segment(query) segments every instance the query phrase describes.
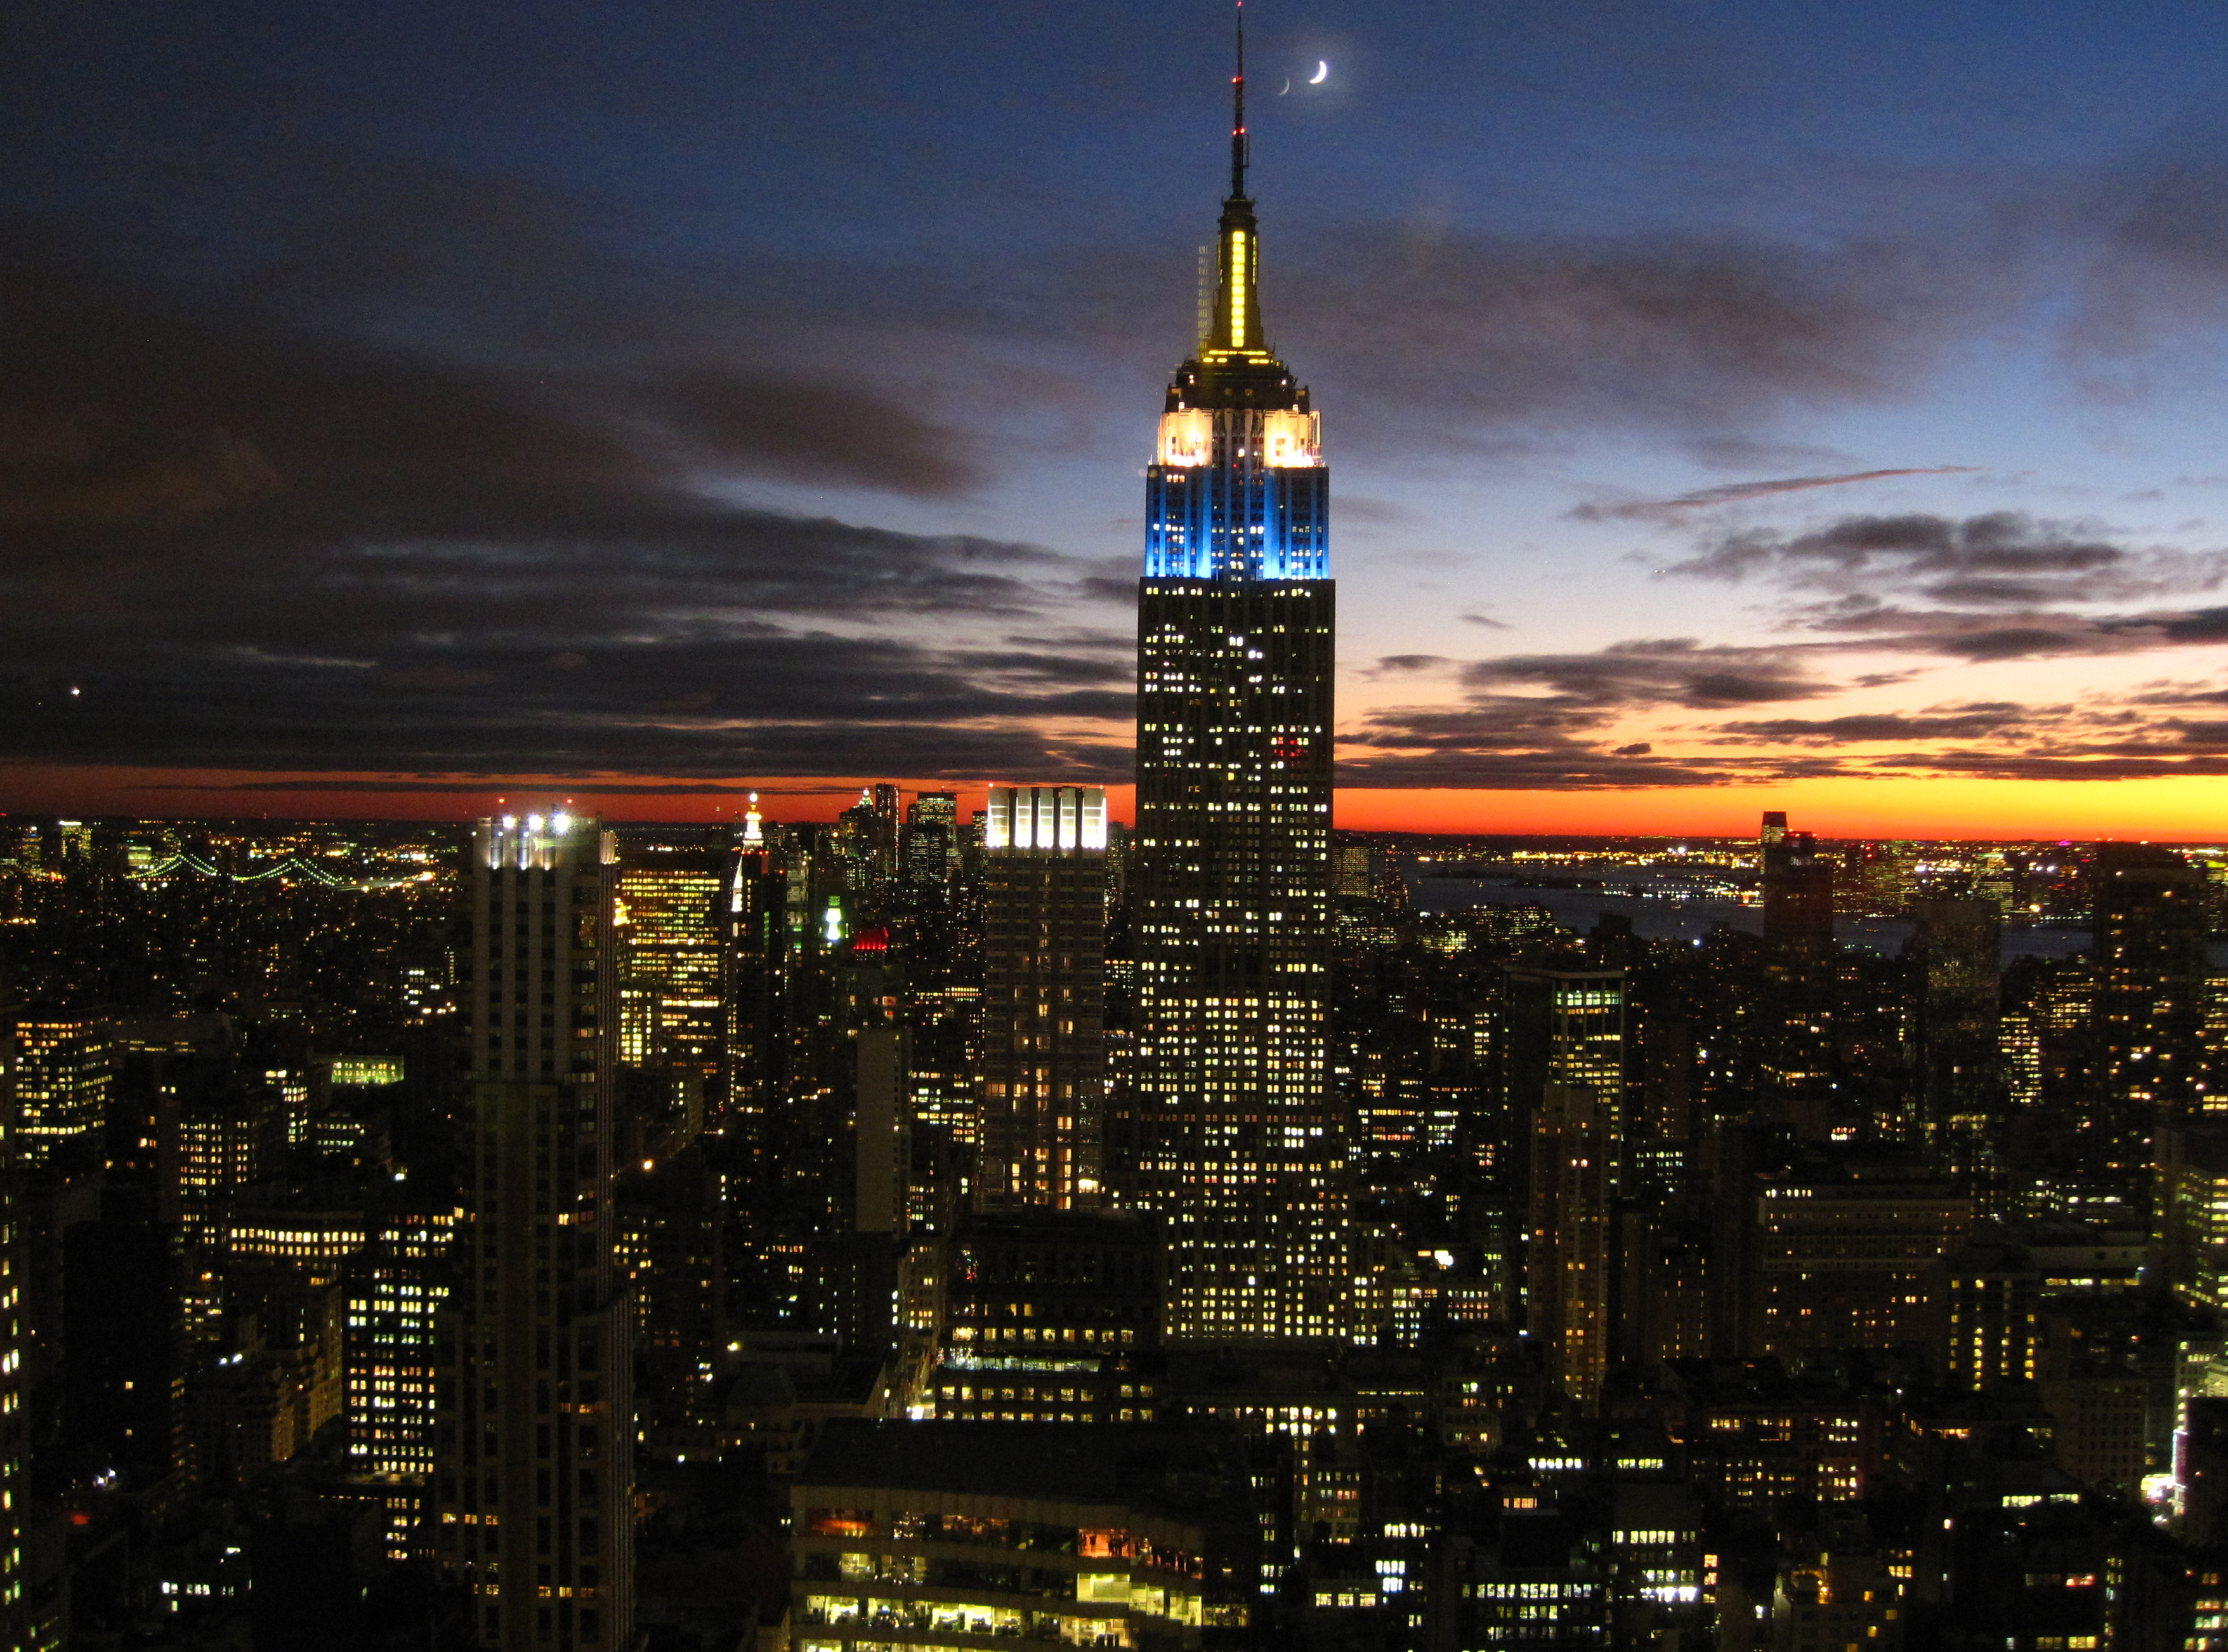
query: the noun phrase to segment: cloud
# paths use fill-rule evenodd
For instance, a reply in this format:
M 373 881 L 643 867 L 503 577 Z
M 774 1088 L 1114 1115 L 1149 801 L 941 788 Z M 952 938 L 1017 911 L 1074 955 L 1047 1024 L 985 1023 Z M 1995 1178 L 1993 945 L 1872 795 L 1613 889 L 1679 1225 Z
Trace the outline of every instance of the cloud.
M 1506 790 L 1586 790 L 1719 784 L 1726 777 L 1726 765 L 1708 760 L 1694 763 L 1655 759 L 1645 742 L 1609 747 L 1590 736 L 1607 720 L 1604 714 L 1533 697 L 1479 695 L 1464 707 L 1394 708 L 1373 714 L 1341 746 L 1337 776 L 1341 787 L 1438 786 Z
M 1831 449 L 1789 441 L 1764 439 L 1743 435 L 1720 433 L 1690 438 L 1681 445 L 1696 463 L 1720 471 L 1751 471 L 1765 468 L 1783 468 L 1796 464 L 1847 464 L 1852 462 L 1847 455 Z
M 1668 704 L 1704 709 L 1809 697 L 1832 691 L 1832 685 L 1802 676 L 1779 650 L 1704 647 L 1690 638 L 1631 640 L 1591 654 L 1504 656 L 1469 663 L 1458 673 L 1466 697 L 1459 706 L 1388 708 L 1373 712 L 1348 735 L 1338 769 L 1341 785 L 1466 786 L 1494 789 L 1571 790 L 1723 784 L 1758 772 L 1759 760 L 1658 757 L 1649 741 L 1620 739 L 1611 731 L 1633 711 Z M 1783 762 L 1761 764 L 1772 773 L 1786 772 Z M 1509 692 L 1519 684 L 1541 692 Z
M 1092 442 L 1108 363 L 1157 374 L 1160 336 L 1181 337 L 1184 281 L 1130 246 L 1076 247 L 1021 260 L 938 252 L 917 264 L 766 256 L 746 266 L 654 270 L 594 249 L 562 201 L 399 168 L 173 277 L 163 247 L 121 260 L 51 222 L 0 221 L 0 759 L 469 772 L 1051 773 L 1120 778 L 1129 640 L 1060 626 L 1074 602 L 1132 603 L 1131 570 L 994 538 L 911 534 L 733 504 L 739 478 L 950 499 L 1033 456 Z M 1905 394 L 1970 330 L 2020 300 L 2033 273 L 1953 245 L 1776 243 L 1738 236 L 1508 240 L 1362 225 L 1313 247 L 1280 247 L 1271 304 L 1360 447 L 1520 448 L 1538 433 L 1613 427 L 1673 433 L 1713 462 L 1817 470 L 1600 512 L 1692 522 L 1713 506 L 1921 471 L 1845 471 L 1741 433 L 1792 411 Z M 1654 708 L 1731 715 L 1836 692 L 1828 661 L 1871 651 L 1976 661 L 2201 645 L 2228 639 L 2228 611 L 2195 604 L 2221 579 L 2220 554 L 2135 547 L 2098 527 L 1998 515 L 1847 517 L 1809 533 L 1710 535 L 1672 575 L 1774 582 L 1790 600 L 1784 645 L 1732 647 L 1676 637 L 1458 664 L 1457 704 L 1382 714 L 1360 731 L 1358 784 L 1693 784 L 1832 762 L 1833 719 L 1782 720 L 1793 757 L 1664 758 L 1621 720 Z M 1420 656 L 1391 656 L 1387 673 L 1443 669 Z
M 1699 554 L 1661 569 L 1663 576 L 1736 580 L 1757 575 L 1790 583 L 1840 586 L 1861 579 L 1869 591 L 1885 586 L 1923 587 L 1932 582 L 1970 578 L 2036 579 L 2078 574 L 2085 583 L 2064 588 L 2081 592 L 2124 589 L 2103 579 L 2139 560 L 2085 526 L 2038 520 L 2017 511 L 2000 511 L 1959 519 L 1924 514 L 1847 516 L 1814 531 L 1790 536 L 1770 530 L 1745 530 L 1715 537 Z M 2191 566 L 2178 552 L 2157 554 L 2189 574 L 2216 583 L 2224 571 L 2217 559 Z
M 1855 714 L 1825 719 L 1778 719 L 1728 722 L 1718 725 L 1715 743 L 1758 742 L 1813 745 L 1870 744 L 1942 739 L 1968 740 L 2012 735 L 2032 719 L 2018 707 L 2001 707 L 1970 710 L 1955 714 L 1910 716 L 1899 714 Z
M 2211 592 L 2228 579 L 2228 550 L 2128 546 L 2092 524 L 2055 522 L 2005 510 L 1958 519 L 1928 514 L 1849 515 L 1799 535 L 1752 528 L 1707 537 L 1697 554 L 1657 570 L 1661 578 L 1770 581 L 1790 595 L 1816 593 L 1780 609 L 1783 630 L 1841 640 L 1789 643 L 1786 657 L 1801 658 L 1831 651 L 1929 655 L 1975 663 L 2052 656 L 2122 655 L 2228 641 L 2228 606 L 2135 607 L 2126 605 Z M 1873 687 L 1895 679 L 1875 672 L 1859 681 Z
M 1699 708 L 1813 697 L 1834 691 L 1834 685 L 1806 676 L 1789 650 L 1702 644 L 1690 638 L 1623 641 L 1591 653 L 1503 656 L 1475 662 L 1463 669 L 1465 682 L 1486 688 L 1518 682 L 1540 684 L 1571 704 L 1591 706 L 1674 704 Z
M 1873 767 L 1876 772 L 1959 775 L 1965 778 L 2094 783 L 2137 779 L 2228 774 L 2228 757 L 2186 757 L 2160 752 L 2120 757 L 2088 757 L 2011 750 L 1964 750 L 1941 752 L 1912 752 L 1879 759 Z
M 703 465 L 934 494 L 965 484 L 972 462 L 959 438 L 865 387 L 716 371 L 631 375 L 624 395 L 602 394 L 603 365 L 532 371 L 298 325 L 287 306 L 157 285 L 98 262 L 58 257 L 16 223 L 0 232 L 0 760 L 451 772 L 861 773 L 976 775 L 994 770 L 1118 779 L 1128 763 L 1105 729 L 1129 714 L 1129 663 L 1097 638 L 1008 644 L 1012 628 L 1058 615 L 1089 567 L 1041 547 L 981 537 L 911 534 L 726 503 L 695 490 Z
M 1701 490 L 1665 500 L 1633 502 L 1619 504 L 1582 503 L 1567 513 L 1573 519 L 1587 521 L 1627 520 L 1671 520 L 1686 512 L 1774 496 L 1900 477 L 1973 473 L 1981 467 L 1953 465 L 1874 470 L 1837 475 L 1803 477 L 1733 483 Z
M 556 361 L 519 346 L 509 363 L 356 338 L 296 317 L 297 301 L 246 280 L 218 293 L 142 279 L 88 253 L 56 252 L 69 238 L 48 223 L 0 218 L 0 340 L 11 365 L 0 419 L 0 513 L 18 523 L 195 515 L 264 492 L 348 490 L 463 504 L 537 488 L 680 486 L 702 467 L 923 494 L 951 493 L 980 474 L 964 438 L 925 419 L 918 408 L 837 372 L 810 384 L 744 362 Z
M 1357 525 L 1371 528 L 1404 528 L 1414 525 L 1423 519 L 1418 511 L 1394 501 L 1341 491 L 1335 506 L 1341 527 Z
M 984 479 L 984 468 L 962 435 L 861 383 L 743 370 L 695 369 L 671 373 L 631 389 L 630 399 L 654 419 L 679 449 L 707 464 L 802 481 L 869 485 L 924 496 L 962 494 Z

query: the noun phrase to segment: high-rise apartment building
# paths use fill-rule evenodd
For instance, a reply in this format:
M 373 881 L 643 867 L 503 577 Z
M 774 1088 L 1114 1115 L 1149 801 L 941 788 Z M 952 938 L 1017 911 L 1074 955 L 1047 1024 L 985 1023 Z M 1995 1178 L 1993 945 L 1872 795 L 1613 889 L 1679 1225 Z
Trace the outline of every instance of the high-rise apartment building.
M 873 849 L 877 875 L 885 883 L 895 879 L 899 873 L 901 837 L 900 788 L 893 783 L 880 782 L 871 786 L 871 802 Z
M 218 1335 L 223 1294 L 222 1265 L 234 1199 L 244 1188 L 276 1172 L 285 1150 L 285 1124 L 279 1091 L 256 1080 L 230 1055 L 166 1058 L 165 1069 L 177 1103 L 177 1199 L 184 1260 L 183 1322 L 189 1346 L 205 1346 Z
M 476 1644 L 508 1652 L 599 1652 L 628 1644 L 631 1629 L 631 1412 L 627 1306 L 612 1265 L 614 932 L 617 842 L 594 820 L 560 815 L 481 820 L 471 848 L 473 1022 L 464 1194 L 452 1294 L 443 1315 L 433 1549 L 439 1571 L 467 1591 Z
M 1820 851 L 1811 833 L 1788 830 L 1784 813 L 1771 810 L 1764 816 L 1759 853 L 1767 989 L 1759 1032 L 1758 1089 L 1766 1111 L 1804 1138 L 1822 1142 L 1834 1137 L 1837 1100 L 1834 1074 L 1835 993 L 1830 977 L 1835 964 L 1834 862 Z
M 2159 1213 L 2157 1229 L 2167 1285 L 2186 1302 L 2214 1310 L 2228 1306 L 2228 1133 L 2213 1122 L 2161 1130 L 2159 1139 L 2160 1163 L 2155 1189 Z
M 1092 1206 L 1099 1201 L 1104 1068 L 1102 1028 L 1106 804 L 1101 787 L 991 786 L 987 824 L 980 1120 L 975 1199 L 979 1208 L 1039 1205 L 1064 1209 Z
M 1174 1339 L 1315 1339 L 1348 1335 L 1351 1225 L 1342 1136 L 1327 1077 L 1335 586 L 1328 575 L 1328 473 L 1309 394 L 1268 346 L 1258 297 L 1258 241 L 1253 204 L 1246 191 L 1241 63 L 1230 189 L 1220 222 L 1216 294 L 1196 350 L 1171 379 L 1148 480 L 1146 563 L 1140 590 L 1136 753 L 1136 1033 L 1124 1131 L 1129 1196 L 1166 1214 L 1172 1268 L 1168 1330 Z

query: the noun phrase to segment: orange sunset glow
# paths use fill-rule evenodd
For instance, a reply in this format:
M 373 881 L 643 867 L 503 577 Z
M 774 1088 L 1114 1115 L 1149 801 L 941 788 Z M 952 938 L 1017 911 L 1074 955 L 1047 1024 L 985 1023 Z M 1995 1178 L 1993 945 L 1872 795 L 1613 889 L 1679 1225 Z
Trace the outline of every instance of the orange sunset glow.
M 1784 809 L 1825 838 L 2118 839 L 2207 843 L 2228 835 L 2228 777 L 2193 776 L 2092 783 L 1890 777 L 1877 779 L 1832 777 L 1771 784 L 1577 791 L 1342 788 L 1335 793 L 1335 825 L 1347 829 L 1469 835 L 1533 834 L 1748 836 L 1761 810 Z M 878 777 L 759 777 L 730 782 L 643 775 L 478 777 L 185 772 L 131 768 L 24 768 L 3 775 L 12 812 L 124 816 L 453 820 L 555 804 L 598 812 L 612 820 L 715 821 L 739 816 L 753 790 L 768 820 L 831 821 Z M 964 807 L 1003 775 L 973 782 L 900 778 L 905 791 L 957 791 Z M 1126 823 L 1133 818 L 1132 787 L 1108 788 L 1111 814 Z

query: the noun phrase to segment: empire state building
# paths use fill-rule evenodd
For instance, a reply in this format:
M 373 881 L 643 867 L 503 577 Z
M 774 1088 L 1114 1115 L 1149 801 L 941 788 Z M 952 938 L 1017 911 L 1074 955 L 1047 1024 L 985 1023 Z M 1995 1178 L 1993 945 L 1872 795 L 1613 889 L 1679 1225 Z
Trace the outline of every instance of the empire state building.
M 1328 575 L 1328 473 L 1310 396 L 1266 343 L 1258 292 L 1260 243 L 1247 191 L 1241 35 L 1229 195 L 1221 212 L 1215 295 L 1194 354 L 1174 373 L 1149 474 L 1145 573 L 1140 585 L 1136 767 L 1137 1023 L 1129 1114 L 1128 1199 L 1164 1212 L 1169 1246 L 1168 1335 L 1199 1342 L 1341 1339 L 1348 1334 L 1350 1221 L 1343 1139 L 1327 1074 L 1335 586 Z

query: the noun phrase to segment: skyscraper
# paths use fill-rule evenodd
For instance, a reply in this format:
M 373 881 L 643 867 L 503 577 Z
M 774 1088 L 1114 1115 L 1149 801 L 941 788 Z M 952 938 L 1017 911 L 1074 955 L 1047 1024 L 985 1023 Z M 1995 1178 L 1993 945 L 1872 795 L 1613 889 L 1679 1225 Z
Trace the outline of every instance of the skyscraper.
M 1759 850 L 1767 989 L 1761 1028 L 1758 1083 L 1765 1111 L 1806 1138 L 1823 1141 L 1833 1134 L 1834 1101 L 1834 884 L 1833 861 L 1819 851 L 1812 833 L 1789 831 L 1783 812 L 1770 811 L 1764 815 Z
M 1998 1008 L 2001 916 L 1993 901 L 1923 898 L 1911 904 L 1917 926 L 1905 955 L 1913 974 L 1915 1085 L 1919 1136 L 1960 1175 L 1974 1175 L 1995 1160 L 1994 1117 L 2001 1108 L 2001 1057 Z
M 1550 1373 L 1573 1399 L 1591 1410 L 1597 1402 L 1608 1370 L 1611 1301 L 1610 1245 L 1624 1119 L 1626 980 L 1623 970 L 1585 971 L 1509 970 L 1503 1002 L 1502 1066 L 1507 1162 L 1526 1176 L 1521 1196 L 1528 1238 L 1526 1287 L 1529 1334 L 1546 1348 Z
M 698 1102 L 720 1077 L 723 1018 L 720 939 L 717 908 L 727 871 L 722 855 L 713 849 L 659 842 L 629 850 L 618 871 L 615 925 L 619 928 L 621 989 L 618 1058 L 624 1066 L 653 1070 L 698 1088 Z
M 1089 1207 L 1099 1201 L 1104 1062 L 1102 1031 L 1106 814 L 1103 788 L 996 786 L 990 788 L 985 860 L 984 984 L 977 1205 L 985 1209 L 1010 1206 Z
M 721 1129 L 741 1133 L 753 1153 L 767 1146 L 761 1126 L 779 1099 L 788 1047 L 783 1021 L 784 970 L 791 938 L 787 871 L 765 834 L 753 792 L 748 813 L 733 842 L 721 928 L 724 1079 Z
M 952 792 L 920 793 L 908 810 L 902 836 L 905 880 L 916 897 L 943 897 L 958 870 L 960 850 L 957 797 Z
M 2204 874 L 2172 852 L 2139 844 L 2102 844 L 2094 869 L 2093 955 L 2097 976 L 2093 1015 L 2097 1076 L 2103 1098 L 2122 1128 L 2140 1133 L 2202 1106 L 2199 1039 L 2206 969 Z
M 627 1644 L 631 1634 L 631 1415 L 628 1315 L 612 1267 L 613 1026 L 617 984 L 612 952 L 616 843 L 593 820 L 561 816 L 480 821 L 471 855 L 474 1015 L 464 1197 L 452 1294 L 443 1316 L 433 1551 L 441 1572 L 466 1589 L 477 1644 L 485 1649 L 599 1651 Z
M 1819 855 L 1813 833 L 1789 831 L 1783 811 L 1768 811 L 1764 815 L 1759 843 L 1764 940 L 1778 951 L 1796 955 L 1805 968 L 1830 952 L 1833 941 L 1834 886 L 1832 861 Z
M 1327 570 L 1328 475 L 1309 394 L 1267 344 L 1258 298 L 1258 242 L 1247 170 L 1241 38 L 1229 193 L 1220 221 L 1217 292 L 1194 354 L 1175 370 L 1148 478 L 1146 567 L 1140 586 L 1136 911 L 1136 1035 L 1124 1134 L 1130 1198 L 1168 1213 L 1171 1278 L 1168 1330 L 1175 1339 L 1316 1339 L 1348 1335 L 1350 1224 L 1341 1135 L 1326 1079 L 1334 592 Z

